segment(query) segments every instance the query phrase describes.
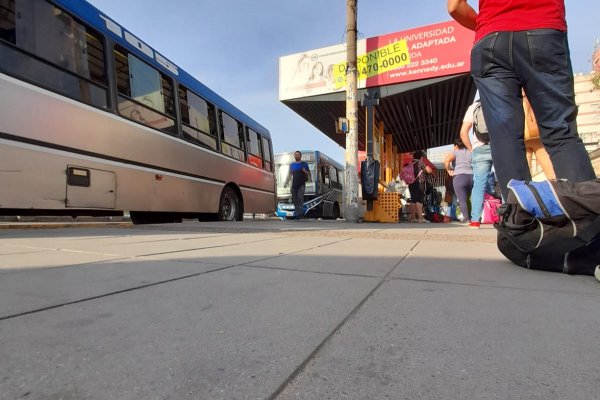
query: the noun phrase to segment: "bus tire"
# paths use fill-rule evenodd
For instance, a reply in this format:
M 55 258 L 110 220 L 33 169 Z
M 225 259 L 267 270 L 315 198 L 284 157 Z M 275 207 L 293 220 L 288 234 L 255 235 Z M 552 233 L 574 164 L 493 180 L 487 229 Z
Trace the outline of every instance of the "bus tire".
M 218 221 L 241 221 L 243 217 L 243 212 L 240 199 L 235 190 L 230 187 L 225 187 L 223 190 L 220 201 L 218 216 Z

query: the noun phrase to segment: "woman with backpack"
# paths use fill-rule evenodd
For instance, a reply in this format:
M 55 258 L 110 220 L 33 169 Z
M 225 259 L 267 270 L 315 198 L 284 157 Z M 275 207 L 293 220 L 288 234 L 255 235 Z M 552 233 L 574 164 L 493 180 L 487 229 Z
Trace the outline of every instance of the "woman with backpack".
M 424 218 L 423 211 L 423 192 L 421 188 L 421 183 L 425 181 L 425 174 L 431 174 L 434 170 L 423 162 L 423 153 L 420 149 L 413 153 L 413 160 L 409 163 L 404 165 L 401 172 L 401 178 L 408 186 L 410 194 L 409 202 L 410 222 L 417 223 L 425 223 L 429 222 Z
M 470 105 L 465 114 L 460 130 L 460 137 L 466 148 L 472 152 L 473 186 L 471 200 L 471 210 L 469 227 L 475 229 L 480 229 L 480 221 L 484 208 L 484 201 L 485 193 L 492 194 L 494 191 L 490 181 L 493 165 L 489 140 L 489 136 L 483 115 L 480 101 L 478 100 Z M 470 135 L 471 128 L 473 128 L 473 136 Z

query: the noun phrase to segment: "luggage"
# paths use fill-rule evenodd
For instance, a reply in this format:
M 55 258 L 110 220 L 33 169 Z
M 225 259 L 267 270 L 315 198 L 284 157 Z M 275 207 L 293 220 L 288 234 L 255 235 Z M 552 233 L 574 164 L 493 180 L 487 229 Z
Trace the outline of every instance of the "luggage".
M 509 260 L 522 267 L 571 274 L 593 275 L 595 267 L 600 264 L 600 180 L 573 183 L 566 180 L 533 182 L 511 180 L 508 185 L 509 195 L 505 204 L 500 207 L 499 220 L 495 225 L 498 234 L 497 238 L 498 248 Z
M 380 163 L 376 160 L 371 157 L 367 157 L 366 159 L 361 162 L 361 178 L 362 194 L 362 198 L 366 200 L 376 200 L 378 197 L 378 189 L 380 169 Z
M 440 223 L 444 222 L 444 218 L 441 209 L 441 201 L 442 197 L 440 192 L 435 188 L 427 183 L 424 192 L 423 207 L 424 215 L 425 219 L 433 223 Z

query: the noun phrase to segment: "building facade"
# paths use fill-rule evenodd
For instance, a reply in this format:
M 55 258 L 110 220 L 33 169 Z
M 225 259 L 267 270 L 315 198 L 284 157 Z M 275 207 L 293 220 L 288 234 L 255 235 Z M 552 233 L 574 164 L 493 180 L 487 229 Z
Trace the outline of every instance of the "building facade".
M 600 146 L 600 90 L 593 87 L 592 80 L 594 72 L 587 74 L 577 74 L 574 76 L 575 90 L 575 100 L 578 107 L 577 125 L 579 135 L 584 143 L 593 160 L 597 176 L 600 176 L 600 167 L 598 159 Z M 532 164 L 532 175 L 535 180 L 542 180 L 546 178 L 534 158 Z M 600 47 L 594 54 L 594 68 L 599 70 L 595 73 L 600 73 Z

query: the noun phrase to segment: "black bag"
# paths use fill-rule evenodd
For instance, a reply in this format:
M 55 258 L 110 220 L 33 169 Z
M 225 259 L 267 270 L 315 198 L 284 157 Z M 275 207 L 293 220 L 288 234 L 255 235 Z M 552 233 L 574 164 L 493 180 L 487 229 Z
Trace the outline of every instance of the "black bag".
M 378 190 L 380 167 L 380 163 L 376 160 L 371 157 L 367 157 L 366 159 L 361 162 L 361 178 L 362 194 L 362 198 L 366 200 L 376 200 L 378 197 Z
M 426 185 L 424 196 L 423 206 L 424 216 L 428 221 L 433 222 L 443 222 L 443 218 L 441 214 L 441 193 L 437 189 L 427 183 Z
M 600 264 L 600 180 L 575 183 L 564 180 L 536 182 L 528 182 L 511 180 L 508 185 L 510 191 L 506 202 L 499 210 L 500 221 L 494 225 L 498 232 L 497 241 L 499 250 L 510 260 L 517 265 L 527 268 L 572 274 L 593 275 L 596 266 Z
M 474 109 L 473 116 L 473 130 L 476 137 L 480 141 L 487 144 L 490 142 L 489 135 L 483 112 L 482 110 L 481 101 L 477 101 Z

